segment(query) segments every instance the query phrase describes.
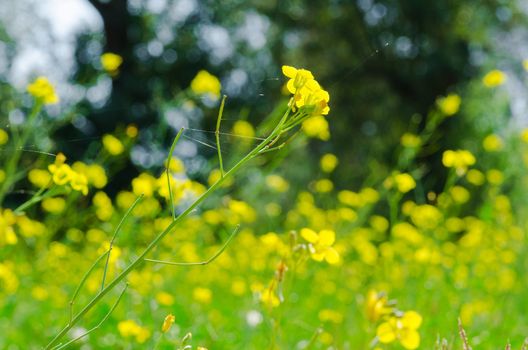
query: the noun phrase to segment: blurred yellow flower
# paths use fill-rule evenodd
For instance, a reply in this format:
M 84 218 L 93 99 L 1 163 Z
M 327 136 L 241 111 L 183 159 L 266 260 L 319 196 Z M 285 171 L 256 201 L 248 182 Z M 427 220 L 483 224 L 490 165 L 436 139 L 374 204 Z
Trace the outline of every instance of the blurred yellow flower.
M 440 110 L 443 114 L 447 116 L 451 116 L 457 113 L 459 110 L 461 102 L 461 99 L 459 95 L 452 93 L 444 97 L 441 97 L 436 100 L 436 102 Z
M 7 143 L 9 139 L 9 135 L 8 134 L 5 130 L 0 128 L 0 145 L 3 145 Z
M 163 333 L 164 333 L 168 332 L 175 321 L 175 316 L 172 314 L 168 314 L 165 318 L 161 329 Z
M 416 311 L 407 311 L 400 317 L 392 317 L 386 322 L 379 325 L 376 332 L 378 338 L 381 343 L 387 344 L 398 340 L 404 348 L 410 350 L 417 349 L 420 344 L 420 336 L 417 330 L 420 326 L 422 322 L 422 317 Z
M 41 205 L 44 210 L 50 213 L 56 214 L 60 213 L 64 210 L 66 206 L 66 202 L 63 198 L 59 197 L 54 197 L 56 198 L 47 198 L 42 201 Z
M 382 292 L 378 292 L 374 290 L 370 290 L 367 295 L 366 304 L 366 312 L 368 320 L 372 322 L 377 322 L 381 318 L 390 314 L 393 312 L 394 307 L 390 305 L 386 293 Z
M 49 185 L 50 182 L 52 178 L 51 174 L 46 170 L 40 169 L 31 169 L 28 174 L 28 179 L 31 183 L 37 187 L 43 187 Z
M 212 292 L 210 289 L 202 287 L 198 287 L 193 290 L 193 298 L 200 303 L 207 304 L 211 302 L 212 298 Z
M 448 150 L 443 153 L 442 160 L 443 165 L 448 168 L 454 168 L 459 176 L 464 175 L 468 167 L 474 165 L 476 161 L 475 157 L 473 155 L 470 151 L 466 150 Z
M 150 331 L 146 328 L 142 327 L 132 320 L 127 320 L 118 322 L 118 330 L 121 336 L 126 337 L 134 337 L 138 343 L 144 343 L 150 336 Z
M 155 297 L 159 304 L 166 306 L 170 306 L 174 304 L 174 297 L 170 294 L 166 292 L 158 292 Z
M 421 145 L 421 138 L 417 135 L 410 133 L 404 133 L 401 137 L 400 142 L 402 146 L 409 148 L 415 148 Z
M 108 52 L 101 55 L 100 60 L 102 66 L 104 70 L 112 75 L 116 74 L 123 61 L 122 57 L 121 56 L 114 53 L 112 53 Z
M 323 172 L 330 173 L 335 169 L 339 162 L 338 158 L 333 154 L 329 153 L 327 153 L 322 156 L 320 160 L 320 167 Z
M 472 169 L 468 171 L 466 175 L 466 180 L 467 178 L 468 182 L 476 186 L 479 186 L 485 183 L 485 178 L 484 174 L 480 171 L 476 169 Z
M 236 135 L 240 136 L 243 138 L 253 138 L 255 135 L 255 131 L 253 127 L 249 122 L 242 120 L 237 120 L 234 124 L 232 129 L 232 133 Z
M 483 141 L 483 147 L 485 151 L 489 152 L 493 152 L 501 150 L 503 147 L 503 143 L 499 136 L 495 134 L 491 134 L 487 136 L 486 136 Z
M 271 174 L 266 177 L 266 185 L 273 191 L 282 193 L 288 191 L 289 187 L 289 183 L 284 178 L 280 176 L 275 174 Z
M 134 124 L 130 124 L 126 127 L 125 131 L 126 135 L 130 138 L 135 138 L 138 134 L 139 131 L 138 130 L 137 126 Z
M 499 70 L 496 69 L 489 72 L 484 76 L 482 81 L 485 86 L 490 88 L 502 85 L 506 81 L 506 77 L 507 78 L 505 73 Z
M 59 102 L 59 98 L 56 94 L 55 90 L 53 86 L 46 77 L 40 76 L 35 79 L 34 81 L 27 86 L 27 91 L 39 101 L 45 104 L 55 104 Z
M 397 174 L 394 176 L 394 180 L 396 184 L 398 191 L 402 193 L 406 193 L 410 191 L 416 187 L 416 183 L 414 179 L 410 174 L 406 173 L 400 173 L 402 174 Z
M 301 236 L 309 243 L 309 250 L 311 254 L 312 259 L 317 261 L 321 261 L 326 260 L 330 264 L 336 264 L 340 261 L 340 257 L 338 252 L 332 247 L 335 241 L 335 232 L 330 230 L 321 230 L 318 235 L 315 231 L 308 228 L 303 228 L 300 232 Z
M 215 76 L 204 70 L 201 70 L 193 79 L 190 85 L 191 89 L 195 94 L 200 95 L 208 95 L 217 100 L 220 96 L 221 86 L 219 79 Z
M 332 191 L 334 187 L 333 183 L 331 180 L 327 179 L 320 179 L 315 182 L 314 187 L 315 191 L 319 193 L 328 193 Z
M 108 134 L 107 134 L 103 136 L 102 141 L 104 147 L 108 152 L 110 154 L 114 156 L 116 156 L 124 152 L 124 147 L 122 143 L 119 139 L 112 135 Z
M 523 68 L 527 71 L 528 71 L 528 59 L 526 59 L 522 61 Z
M 326 141 L 330 138 L 329 126 L 328 122 L 325 117 L 321 116 L 314 116 L 309 118 L 302 123 L 302 127 L 305 134 L 309 137 L 313 138 L 317 138 L 321 140 Z

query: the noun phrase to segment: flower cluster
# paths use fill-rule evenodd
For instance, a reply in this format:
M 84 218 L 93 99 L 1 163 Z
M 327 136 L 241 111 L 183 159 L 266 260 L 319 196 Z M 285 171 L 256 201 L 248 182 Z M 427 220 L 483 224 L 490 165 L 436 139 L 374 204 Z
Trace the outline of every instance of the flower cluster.
M 309 116 L 316 116 L 327 115 L 330 110 L 328 103 L 330 99 L 329 93 L 321 87 L 319 83 L 315 80 L 313 75 L 310 71 L 303 69 L 298 69 L 291 66 L 283 65 L 282 70 L 283 74 L 289 79 L 286 85 L 287 89 L 293 96 L 293 105 L 291 106 L 293 110 L 300 109 L 301 111 Z
M 28 93 L 35 97 L 36 100 L 44 104 L 55 104 L 59 102 L 59 98 L 57 95 L 53 86 L 46 77 L 40 76 L 27 86 Z
M 88 194 L 88 180 L 85 174 L 79 173 L 72 169 L 69 165 L 65 163 L 66 157 L 60 152 L 56 157 L 55 162 L 47 167 L 51 174 L 51 178 L 54 183 L 59 186 L 69 185 L 71 189 L 81 192 L 84 196 Z
M 386 293 L 382 292 L 378 292 L 372 290 L 367 294 L 366 307 L 367 318 L 373 323 L 377 323 L 381 320 L 382 322 L 377 326 L 375 342 L 379 342 L 383 344 L 391 343 L 397 340 L 406 349 L 410 350 L 417 349 L 420 344 L 420 337 L 418 330 L 422 322 L 422 316 L 415 311 L 408 311 L 404 312 L 400 311 L 396 308 L 396 301 L 393 300 L 389 301 Z

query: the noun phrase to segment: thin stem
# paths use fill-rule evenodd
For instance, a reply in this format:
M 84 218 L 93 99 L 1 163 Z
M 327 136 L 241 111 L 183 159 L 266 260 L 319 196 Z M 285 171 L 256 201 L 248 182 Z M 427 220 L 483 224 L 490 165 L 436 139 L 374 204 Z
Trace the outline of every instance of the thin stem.
M 70 306 L 70 310 L 69 315 L 70 313 L 69 323 L 71 323 L 73 319 L 73 306 L 76 298 L 88 277 L 98 264 L 109 252 L 110 251 L 106 251 L 100 256 L 96 260 L 85 274 L 82 279 L 75 291 L 69 303 Z
M 36 102 L 31 111 L 25 123 L 26 127 L 23 131 L 20 136 L 15 143 L 15 148 L 12 156 L 9 160 L 6 167 L 5 176 L 5 180 L 0 187 L 0 205 L 2 204 L 5 196 L 6 192 L 9 188 L 14 182 L 12 178 L 15 172 L 23 150 L 23 147 L 27 141 L 33 129 L 34 120 L 38 115 L 42 107 L 42 102 Z
M 147 254 L 151 252 L 166 235 L 173 231 L 177 224 L 185 218 L 199 205 L 204 201 L 215 191 L 220 187 L 225 180 L 237 172 L 250 160 L 257 154 L 273 139 L 280 133 L 281 129 L 291 110 L 291 107 L 289 107 L 277 125 L 268 137 L 259 144 L 230 169 L 225 175 L 212 185 L 185 210 L 179 215 L 160 233 L 154 238 L 139 256 L 103 289 L 93 297 L 91 301 L 74 317 L 72 321 L 63 328 L 50 342 L 45 348 L 46 350 L 50 349 L 62 339 L 73 326 L 83 318 L 85 314 L 91 310 L 108 292 L 114 288 L 132 271 L 141 263 L 143 262 Z
M 205 265 L 209 264 L 215 260 L 223 253 L 234 237 L 239 231 L 240 225 L 238 224 L 232 233 L 220 249 L 212 256 L 206 260 L 198 262 L 175 262 L 159 260 L 149 259 L 145 259 L 145 261 L 169 265 L 178 266 L 188 266 Z
M 105 282 L 110 258 L 113 247 L 113 245 L 118 233 L 123 225 L 126 221 L 134 209 L 137 205 L 142 200 L 143 196 L 143 194 L 141 194 L 129 208 L 125 214 L 122 218 L 115 230 L 109 245 L 108 252 L 104 268 L 101 286 L 101 291 L 102 289 L 103 291 Z
M 170 166 L 175 148 L 181 136 L 184 131 L 184 128 L 181 128 L 174 139 L 170 149 L 170 151 L 167 159 L 166 172 L 167 181 L 168 185 L 169 197 L 171 205 L 171 206 L 173 221 L 176 217 L 176 211 L 171 187 L 170 174 Z
M 222 99 L 218 115 L 215 132 L 215 136 L 219 161 L 219 163 L 221 175 L 223 178 L 224 174 L 223 161 L 221 152 L 220 139 L 219 137 L 220 133 L 220 128 L 224 107 L 227 96 L 225 94 Z
M 113 312 L 118 305 L 120 301 L 125 293 L 128 287 L 128 283 L 127 283 L 118 297 L 118 298 L 112 307 L 109 311 L 98 324 L 91 329 L 85 333 L 60 346 L 55 349 L 58 350 L 62 349 L 88 335 L 99 328 L 108 318 Z

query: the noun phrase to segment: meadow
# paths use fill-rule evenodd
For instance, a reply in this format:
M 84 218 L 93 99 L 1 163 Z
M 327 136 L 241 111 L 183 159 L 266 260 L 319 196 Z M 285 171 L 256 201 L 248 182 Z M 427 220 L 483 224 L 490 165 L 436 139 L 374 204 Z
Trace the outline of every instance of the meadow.
M 216 121 L 207 141 L 193 139 L 192 131 L 182 128 L 174 137 L 163 164 L 151 171 L 143 171 L 126 184 L 118 177 L 143 130 L 135 124 L 120 125 L 114 132 L 96 139 L 82 157 L 71 157 L 57 148 L 48 153 L 31 148 L 35 141 L 56 127 L 46 110 L 60 99 L 47 77 L 37 77 L 17 97 L 25 118 L 22 123 L 3 123 L 0 132 L 0 349 L 459 349 L 528 349 L 528 314 L 526 269 L 528 265 L 526 198 L 528 155 L 528 130 L 516 129 L 504 134 L 489 133 L 451 150 L 435 147 L 442 125 L 458 118 L 461 109 L 477 105 L 483 111 L 501 103 L 506 73 L 492 68 L 474 80 L 464 95 L 453 90 L 438 98 L 421 121 L 410 127 L 393 146 L 395 163 L 386 176 L 366 178 L 362 186 L 337 187 L 331 176 L 341 165 L 339 157 L 330 152 L 318 156 L 316 168 L 295 163 L 295 150 L 330 139 L 332 96 L 317 83 L 317 67 L 308 70 L 282 66 L 283 92 L 270 114 L 255 125 L 245 120 L 223 120 L 224 108 L 231 100 L 223 95 L 219 79 L 205 70 L 199 72 L 175 101 L 189 109 L 215 109 Z M 187 171 L 188 164 L 174 155 L 184 136 L 214 153 L 202 166 L 206 176 L 191 178 Z M 100 58 L 106 75 L 115 76 L 121 63 L 120 56 L 108 53 Z M 289 180 L 287 170 L 308 172 L 311 183 L 301 187 Z M 442 186 L 437 190 L 426 181 L 432 159 Z M 107 190 L 109 181 L 119 182 L 120 190 Z M 209 107 L 199 104 L 204 95 L 212 102 Z

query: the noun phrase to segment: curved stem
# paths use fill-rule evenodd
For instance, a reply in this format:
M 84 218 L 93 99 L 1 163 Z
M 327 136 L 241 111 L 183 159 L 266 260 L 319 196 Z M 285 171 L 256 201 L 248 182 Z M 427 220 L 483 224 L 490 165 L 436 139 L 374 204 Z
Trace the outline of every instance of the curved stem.
M 155 237 L 138 257 L 106 286 L 97 294 L 91 300 L 50 342 L 45 348 L 46 350 L 50 349 L 62 339 L 73 326 L 79 322 L 103 297 L 120 283 L 129 273 L 133 271 L 158 244 L 166 235 L 173 231 L 174 228 L 216 190 L 220 187 L 225 180 L 239 171 L 243 166 L 268 145 L 268 143 L 278 136 L 290 112 L 291 107 L 289 107 L 281 119 L 270 135 L 245 156 L 228 171 L 216 182 L 212 185 L 185 210 L 178 216 L 160 233 Z

